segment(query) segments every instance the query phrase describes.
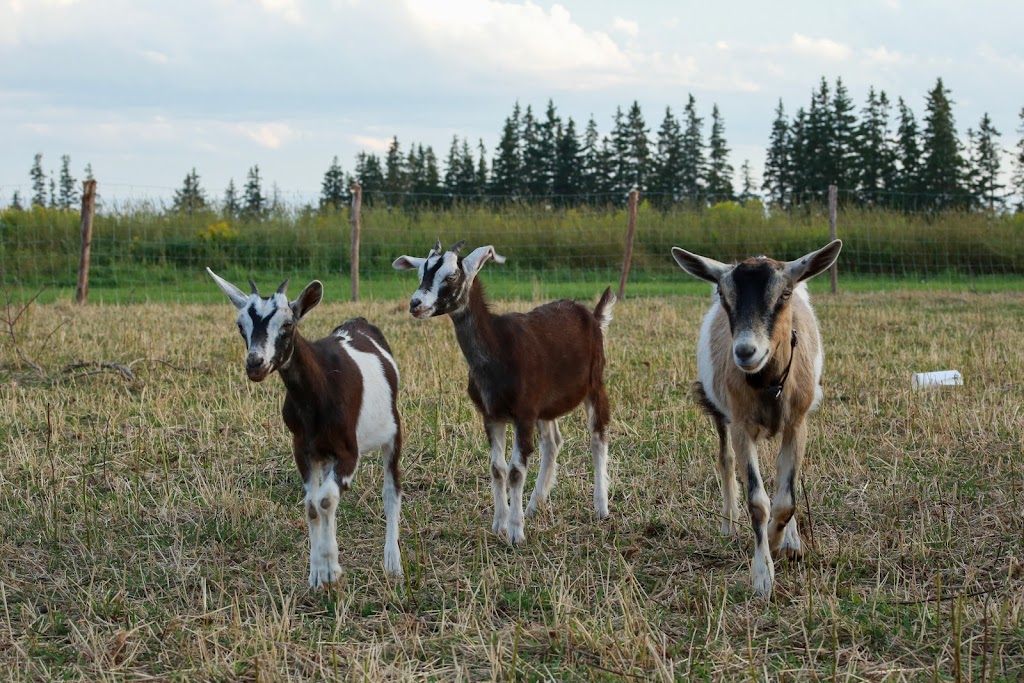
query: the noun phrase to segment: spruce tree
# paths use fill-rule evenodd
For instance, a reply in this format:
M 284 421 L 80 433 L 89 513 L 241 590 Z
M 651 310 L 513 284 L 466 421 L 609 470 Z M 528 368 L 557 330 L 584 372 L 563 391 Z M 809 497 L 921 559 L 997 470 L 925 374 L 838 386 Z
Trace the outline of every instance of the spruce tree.
M 1000 182 L 1000 149 L 998 143 L 999 132 L 995 129 L 987 111 L 980 121 L 978 130 L 969 132 L 971 147 L 969 178 L 969 187 L 974 203 L 993 212 L 1005 203 L 1005 185 Z
M 738 200 L 741 204 L 745 204 L 750 201 L 757 199 L 750 161 L 746 159 L 741 166 L 740 170 L 742 187 Z
M 1020 123 L 1016 133 L 1021 136 L 1017 143 L 1015 152 L 1013 158 L 1013 172 L 1011 182 L 1013 192 L 1017 195 L 1018 199 L 1017 212 L 1024 212 L 1024 108 L 1023 106 L 1019 114 Z
M 810 153 L 809 123 L 809 115 L 802 106 L 797 111 L 789 127 L 789 169 L 790 189 L 789 206 L 797 206 L 807 201 L 806 191 L 816 182 L 813 178 L 816 171 L 813 167 Z
M 527 106 L 522 118 L 520 137 L 522 144 L 522 160 L 521 173 L 524 192 L 530 199 L 535 201 L 548 196 L 550 189 L 550 180 L 548 172 L 553 151 L 548 149 L 548 137 L 544 131 L 544 127 L 533 114 L 531 106 Z
M 194 166 L 185 177 L 182 188 L 175 191 L 173 198 L 172 211 L 182 213 L 190 213 L 205 210 L 207 206 L 207 200 L 204 192 L 200 186 L 199 177 Z
M 603 185 L 601 178 L 605 171 L 602 166 L 603 162 L 601 158 L 601 138 L 595 118 L 591 115 L 584 133 L 581 154 L 581 189 L 584 196 L 584 202 L 593 203 L 597 201 L 597 195 Z
M 246 183 L 244 187 L 240 213 L 242 218 L 248 220 L 263 220 L 267 209 L 267 201 L 262 189 L 262 182 L 259 175 L 258 165 L 254 165 L 248 171 Z
M 891 198 L 889 194 L 893 189 L 896 176 L 895 153 L 890 142 L 889 119 L 889 100 L 884 92 L 877 93 L 871 86 L 857 131 L 856 158 L 854 165 L 858 172 L 856 187 L 862 200 L 868 205 L 877 206 L 889 204 Z
M 48 185 L 49 187 L 49 208 L 54 209 L 58 208 L 58 204 L 57 185 L 53 173 L 51 172 Z
M 482 138 L 478 140 L 478 159 L 476 168 L 475 187 L 475 194 L 482 197 L 488 192 L 490 177 L 487 160 L 487 151 Z
M 460 163 L 461 169 L 459 187 L 459 192 L 462 196 L 464 201 L 468 201 L 476 197 L 479 193 L 479 188 L 477 184 L 477 173 L 476 162 L 469 144 L 468 139 L 463 139 L 460 154 Z
M 780 98 L 776 109 L 766 156 L 763 178 L 762 190 L 766 195 L 768 202 L 780 206 L 785 206 L 786 202 L 792 191 L 792 183 L 790 171 L 790 136 L 789 125 L 786 118 L 783 103 Z
M 420 187 L 418 189 L 420 193 L 427 195 L 429 203 L 436 203 L 441 191 L 441 180 L 438 159 L 431 145 L 424 147 L 418 144 L 417 153 L 422 160 L 421 165 L 423 169 L 423 173 Z
M 812 93 L 810 106 L 806 113 L 806 118 L 795 132 L 793 165 L 796 172 L 794 176 L 795 190 L 801 202 L 825 197 L 828 185 L 837 181 L 839 162 L 837 158 L 837 149 L 834 139 L 832 106 L 832 99 L 827 81 L 822 77 L 818 90 Z
M 562 205 L 569 205 L 578 203 L 582 189 L 581 164 L 581 146 L 574 120 L 570 117 L 563 128 L 560 124 L 556 132 L 556 142 L 555 165 L 553 170 L 552 193 L 556 202 Z
M 724 124 L 716 103 L 712 110 L 712 128 L 708 143 L 708 162 L 705 180 L 706 191 L 712 203 L 732 201 L 736 195 L 733 186 L 733 168 L 729 161 L 729 152 L 724 135 Z
M 387 201 L 391 205 L 398 205 L 401 201 L 401 195 L 407 191 L 409 170 L 405 166 L 397 136 L 393 136 L 385 158 L 384 184 L 382 191 L 390 195 Z
M 702 118 L 697 116 L 695 99 L 691 93 L 684 111 L 685 123 L 683 127 L 680 195 L 682 200 L 703 205 L 705 194 L 702 180 L 705 176 L 706 163 L 704 154 L 705 146 L 702 133 Z
M 955 124 L 949 92 L 939 77 L 934 88 L 928 93 L 922 140 L 923 162 L 921 172 L 922 191 L 925 195 L 929 206 L 937 211 L 949 208 L 966 206 L 969 196 L 964 192 L 965 166 L 961 151 L 961 145 L 957 137 Z
M 338 157 L 334 156 L 330 165 L 324 175 L 319 204 L 321 212 L 340 209 L 348 204 L 349 198 L 348 188 L 343 170 L 339 163 Z
M 380 194 L 383 190 L 385 185 L 385 178 L 380 158 L 373 154 L 368 154 L 361 151 L 357 156 L 355 170 L 355 178 L 362 188 L 363 205 L 372 206 L 380 200 Z
M 646 126 L 639 103 L 634 100 L 626 116 L 627 146 L 627 153 L 622 167 L 624 188 L 627 192 L 634 187 L 642 192 L 646 192 L 648 170 L 650 155 L 650 142 L 648 136 L 649 130 Z
M 222 215 L 229 220 L 238 218 L 240 213 L 240 206 L 236 188 L 232 177 L 227 185 L 222 203 Z
M 70 158 L 68 154 L 61 157 L 62 162 L 59 183 L 59 197 L 58 204 L 60 208 L 66 211 L 71 210 L 78 203 L 78 193 L 76 187 L 76 180 L 72 177 L 70 169 Z
M 459 192 L 458 190 L 461 159 L 461 153 L 458 135 L 453 135 L 448 155 L 445 161 L 445 171 L 442 182 L 446 193 L 457 201 Z
M 902 99 L 898 98 L 899 120 L 895 153 L 897 164 L 894 190 L 898 193 L 893 204 L 905 211 L 917 210 L 920 202 L 922 162 L 922 153 L 919 129 L 913 112 Z
M 32 193 L 31 204 L 35 207 L 45 208 L 47 204 L 46 183 L 46 178 L 45 173 L 42 168 L 42 153 L 37 153 L 34 157 L 34 161 L 29 174 L 32 181 Z
M 621 108 L 617 106 L 613 119 L 613 127 L 607 139 L 609 144 L 607 150 L 610 154 L 607 167 L 610 172 L 608 176 L 609 183 L 608 191 L 614 195 L 614 200 L 617 201 L 622 197 L 633 187 L 630 178 L 630 165 L 629 158 L 631 145 L 630 140 L 631 136 L 626 117 Z
M 520 122 L 521 110 L 517 100 L 511 115 L 506 118 L 503 130 L 492 165 L 491 180 L 491 193 L 499 196 L 504 200 L 509 200 L 521 195 L 523 188 L 521 180 L 521 169 L 522 163 L 520 133 Z
M 848 192 L 855 190 L 858 178 L 857 155 L 857 119 L 854 113 L 854 104 L 841 78 L 837 78 L 834 92 L 831 102 L 829 147 L 830 167 L 826 176 L 829 182 L 837 185 L 839 189 Z
M 467 140 L 460 141 L 457 135 L 453 137 L 448 156 L 445 163 L 445 171 L 442 183 L 445 191 L 455 203 L 465 202 L 477 193 L 475 163 Z
M 666 107 L 665 115 L 656 137 L 654 158 L 649 190 L 652 200 L 656 206 L 667 207 L 679 200 L 679 190 L 682 185 L 682 131 L 678 120 L 674 115 L 670 107 Z
M 13 193 L 11 200 L 10 209 L 13 211 L 20 211 L 24 210 L 21 199 L 20 191 L 16 190 Z

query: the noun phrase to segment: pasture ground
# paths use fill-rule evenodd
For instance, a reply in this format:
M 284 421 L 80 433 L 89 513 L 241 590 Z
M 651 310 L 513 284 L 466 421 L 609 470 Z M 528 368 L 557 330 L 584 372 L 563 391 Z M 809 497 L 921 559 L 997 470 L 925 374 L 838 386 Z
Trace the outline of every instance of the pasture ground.
M 706 295 L 620 301 L 607 343 L 613 418 L 610 458 L 612 518 L 598 523 L 591 509 L 591 467 L 582 412 L 561 421 L 566 442 L 550 509 L 527 522 L 527 545 L 514 549 L 489 532 L 492 510 L 485 435 L 464 391 L 465 367 L 448 320 L 415 321 L 403 300 L 321 305 L 302 325 L 307 336 L 321 335 L 349 316 L 364 315 L 385 330 L 402 371 L 405 500 L 401 540 L 407 578 L 390 582 L 381 569 L 384 529 L 379 456 L 367 456 L 339 509 L 339 540 L 345 576 L 333 592 L 307 591 L 308 552 L 300 489 L 279 411 L 284 389 L 274 376 L 259 386 L 248 382 L 230 305 L 33 306 L 0 349 L 0 677 L 6 680 L 733 680 L 1018 680 L 1024 670 L 1024 377 L 1024 298 L 1018 293 L 913 292 L 816 295 L 826 351 L 825 403 L 812 420 L 799 515 L 808 555 L 802 563 L 777 563 L 775 596 L 767 603 L 749 590 L 750 531 L 720 538 L 713 429 L 689 398 L 698 326 Z M 960 369 L 964 386 L 913 394 L 911 371 Z M 132 378 L 111 368 L 66 366 L 82 362 L 131 364 Z M 763 474 L 773 482 L 774 454 L 766 454 Z M 494 305 L 499 310 L 530 307 L 522 301 Z

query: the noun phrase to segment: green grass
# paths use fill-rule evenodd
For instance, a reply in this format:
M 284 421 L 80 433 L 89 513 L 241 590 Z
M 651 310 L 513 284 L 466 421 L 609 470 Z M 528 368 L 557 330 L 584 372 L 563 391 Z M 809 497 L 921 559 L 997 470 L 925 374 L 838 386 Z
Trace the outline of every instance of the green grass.
M 402 371 L 405 503 L 400 533 L 407 579 L 389 582 L 382 569 L 383 528 L 380 457 L 367 455 L 339 510 L 339 544 L 346 575 L 333 591 L 310 592 L 302 493 L 279 412 L 283 389 L 275 377 L 259 385 L 247 382 L 231 306 L 213 289 L 218 305 L 142 304 L 76 307 L 62 301 L 32 307 L 0 345 L 0 674 L 4 680 L 603 680 L 1017 680 L 1024 667 L 1024 412 L 1024 352 L 1019 331 L 1024 305 L 1018 292 L 852 292 L 815 297 L 826 348 L 825 403 L 812 418 L 799 515 L 809 555 L 802 563 L 776 565 L 776 595 L 766 603 L 749 590 L 750 532 L 720 538 L 713 429 L 688 398 L 698 324 L 708 298 L 704 286 L 677 283 L 684 296 L 631 298 L 617 305 L 608 343 L 611 406 L 611 519 L 598 523 L 591 510 L 591 476 L 584 417 L 577 412 L 561 422 L 566 441 L 550 509 L 528 521 L 526 547 L 512 548 L 489 532 L 492 509 L 484 431 L 464 392 L 464 363 L 447 320 L 415 321 L 405 311 L 410 281 L 397 297 L 359 303 L 324 303 L 302 325 L 309 337 L 323 334 L 348 316 L 365 315 L 385 330 Z M 960 369 L 965 385 L 925 394 L 910 391 L 912 371 Z M 97 367 L 64 370 L 76 362 L 131 364 L 133 378 Z M 498 310 L 529 308 L 530 288 L 522 301 L 495 301 Z M 766 453 L 763 473 L 771 483 L 773 458 Z M 196 294 L 214 287 L 196 276 Z
M 584 273 L 565 271 L 536 273 L 490 266 L 485 278 L 489 294 L 499 299 L 524 300 L 559 298 L 592 298 L 609 286 L 617 293 L 621 274 L 614 271 Z M 98 304 L 178 303 L 221 303 L 223 296 L 204 271 L 197 271 L 172 283 L 149 281 L 144 274 L 128 275 L 126 282 L 103 286 L 89 286 L 88 302 Z M 952 272 L 922 277 L 893 277 L 843 273 L 838 280 L 841 292 L 893 292 L 916 291 L 929 292 L 952 291 L 979 293 L 1024 291 L 1024 278 L 1014 275 L 987 275 L 969 276 Z M 278 272 L 241 270 L 228 268 L 217 273 L 241 285 L 251 276 L 263 291 L 272 291 L 287 276 L 295 288 L 315 279 L 324 282 L 327 301 L 351 301 L 351 280 L 347 274 L 306 272 L 288 269 Z M 710 293 L 710 287 L 677 269 L 664 274 L 639 273 L 631 276 L 627 284 L 627 297 L 697 296 Z M 360 298 L 364 301 L 391 301 L 410 297 L 418 284 L 415 273 L 384 272 L 360 279 Z M 18 286 L 11 289 L 11 299 L 23 302 L 37 294 L 39 303 L 72 302 L 76 297 L 73 283 L 61 286 Z M 831 287 L 826 275 L 809 283 L 812 292 L 827 293 Z

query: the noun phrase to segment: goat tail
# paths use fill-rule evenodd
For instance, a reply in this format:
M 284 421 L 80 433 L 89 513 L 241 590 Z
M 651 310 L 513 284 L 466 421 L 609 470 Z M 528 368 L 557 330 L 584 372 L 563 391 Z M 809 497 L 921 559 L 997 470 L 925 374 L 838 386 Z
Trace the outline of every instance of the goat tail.
M 612 310 L 618 298 L 612 292 L 611 287 L 607 287 L 600 299 L 594 310 L 594 315 L 598 322 L 602 332 L 602 334 L 606 334 L 610 325 L 612 318 Z

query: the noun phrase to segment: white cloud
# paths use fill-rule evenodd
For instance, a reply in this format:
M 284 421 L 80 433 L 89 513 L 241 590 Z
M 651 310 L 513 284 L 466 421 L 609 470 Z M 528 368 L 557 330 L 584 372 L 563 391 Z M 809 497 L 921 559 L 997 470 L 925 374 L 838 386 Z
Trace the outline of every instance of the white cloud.
M 287 21 L 294 24 L 298 24 L 302 23 L 303 19 L 298 0 L 260 0 L 260 4 L 268 13 L 281 15 Z
M 1011 73 L 1019 76 L 1024 75 L 1024 58 L 1013 54 L 1005 55 L 998 52 L 989 44 L 982 44 L 978 49 L 977 53 L 985 62 Z
M 599 88 L 625 82 L 634 70 L 629 58 L 606 33 L 586 30 L 572 20 L 569 12 L 561 5 L 553 4 L 549 12 L 528 0 L 523 5 L 493 0 L 456 0 L 442 4 L 426 0 L 407 0 L 406 7 L 414 29 L 434 51 L 451 60 L 456 66 L 503 76 L 526 75 L 550 86 L 577 89 Z
M 141 54 L 144 59 L 155 64 L 164 65 L 170 63 L 170 58 L 165 54 L 159 51 L 153 50 L 144 50 Z
M 849 58 L 851 50 L 848 46 L 826 38 L 813 38 L 794 32 L 789 47 L 793 52 L 805 56 L 825 59 L 833 61 L 843 61 Z
M 865 62 L 870 65 L 895 65 L 909 61 L 910 58 L 898 51 L 890 50 L 884 46 L 880 46 L 876 48 L 867 48 L 864 50 Z
M 262 147 L 275 150 L 297 137 L 297 132 L 285 122 L 265 122 L 263 123 L 239 123 L 235 128 L 249 139 Z
M 390 137 L 382 138 L 358 135 L 354 135 L 349 139 L 359 147 L 366 149 L 371 152 L 386 152 L 390 146 L 392 140 Z
M 639 33 L 639 25 L 636 21 L 628 20 L 617 16 L 613 18 L 612 25 L 614 30 L 635 39 Z

